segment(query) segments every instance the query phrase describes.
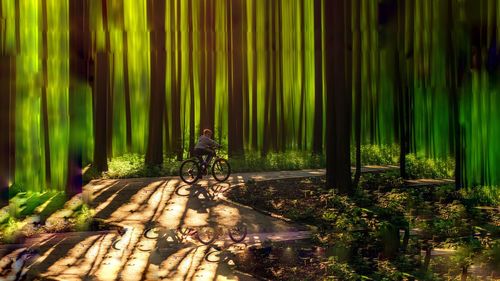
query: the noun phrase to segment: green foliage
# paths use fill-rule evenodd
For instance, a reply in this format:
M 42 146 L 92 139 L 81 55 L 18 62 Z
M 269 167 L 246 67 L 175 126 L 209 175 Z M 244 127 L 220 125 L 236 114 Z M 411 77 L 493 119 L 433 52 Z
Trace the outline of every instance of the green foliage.
M 363 280 L 356 272 L 356 271 L 351 268 L 349 264 L 341 261 L 335 255 L 329 258 L 327 265 L 327 272 L 328 276 L 325 280 L 337 280 L 354 281 Z
M 93 219 L 94 211 L 91 209 L 85 204 L 74 213 L 74 214 L 72 219 L 70 220 L 74 223 L 76 231 L 84 231 L 89 229 Z
M 498 206 L 500 199 L 500 187 L 496 186 L 478 186 L 470 188 L 464 188 L 460 189 L 460 194 L 464 200 L 467 200 L 469 204 L 474 205 Z
M 252 172 L 267 171 L 290 170 L 294 170 L 310 168 L 321 168 L 325 167 L 325 160 L 324 156 L 313 154 L 309 152 L 299 151 L 275 152 L 267 154 L 266 157 L 261 157 L 260 153 L 255 153 L 249 152 L 242 157 L 230 159 L 230 163 L 234 172 Z
M 4 242 L 5 243 L 15 243 L 15 242 L 19 236 L 22 225 L 20 221 L 13 217 L 9 217 L 6 223 L 0 225 L 0 241 Z
M 399 161 L 399 155 L 400 151 L 399 146 L 395 144 L 391 145 L 382 145 L 368 144 L 361 146 L 361 161 L 362 165 L 398 165 Z M 356 163 L 356 151 L 355 147 L 351 147 L 350 156 L 351 154 L 351 163 Z
M 496 269 L 500 268 L 500 241 L 495 241 L 491 247 L 485 251 L 484 260 L 489 264 L 491 268 L 496 268 Z
M 325 158 L 322 156 L 314 155 L 308 152 L 296 151 L 289 151 L 281 153 L 270 153 L 265 157 L 261 157 L 260 153 L 253 153 L 249 152 L 242 157 L 237 157 L 229 159 L 233 173 L 240 172 L 256 172 L 265 171 L 294 170 L 310 168 L 321 168 L 325 166 Z M 165 157 L 163 167 L 146 167 L 144 161 L 144 155 L 134 154 L 126 154 L 121 156 L 112 158 L 108 164 L 109 170 L 101 175 L 96 173 L 92 168 L 88 169 L 84 175 L 84 180 L 87 181 L 97 178 L 128 178 L 147 177 L 170 176 L 177 176 L 181 161 L 180 162 L 173 158 Z M 227 157 L 227 155 L 221 154 L 220 157 Z
M 425 158 L 417 157 L 414 153 L 406 156 L 406 170 L 410 178 L 430 178 L 439 179 L 452 178 L 454 177 L 455 163 L 452 158 L 444 159 L 446 160 Z

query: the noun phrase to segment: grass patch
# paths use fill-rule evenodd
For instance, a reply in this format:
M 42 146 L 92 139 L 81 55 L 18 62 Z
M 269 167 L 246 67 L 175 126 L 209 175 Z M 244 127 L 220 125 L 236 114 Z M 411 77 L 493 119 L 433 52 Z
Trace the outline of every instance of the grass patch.
M 325 157 L 314 155 L 308 152 L 294 151 L 280 153 L 270 153 L 265 157 L 261 157 L 259 153 L 248 153 L 244 156 L 240 157 L 234 157 L 229 160 L 233 173 L 244 172 L 279 171 L 280 170 L 294 170 L 312 168 L 320 168 L 325 167 Z M 99 175 L 91 166 L 85 173 L 84 178 L 85 182 L 98 178 L 130 178 L 149 177 L 172 176 L 177 176 L 181 162 L 173 158 L 165 157 L 163 166 L 149 167 L 145 165 L 144 155 L 136 154 L 128 154 L 121 156 L 112 158 L 108 164 L 108 171 Z M 220 156 L 226 158 L 228 157 L 222 153 Z
M 324 155 L 316 155 L 310 152 L 304 151 L 289 151 L 285 152 L 270 152 L 267 156 L 263 157 L 258 152 L 248 152 L 243 156 L 230 158 L 229 160 L 233 173 L 246 172 L 255 172 L 308 169 L 325 168 L 326 164 L 326 159 Z M 99 178 L 133 178 L 146 177 L 177 176 L 181 162 L 173 158 L 165 156 L 163 165 L 159 166 L 149 167 L 145 165 L 144 155 L 136 154 L 127 154 L 110 159 L 108 163 L 109 170 L 99 175 L 92 166 L 84 172 L 84 182 Z M 428 159 L 416 156 L 412 154 L 407 156 L 407 172 L 411 178 L 453 178 L 455 164 L 452 158 L 442 160 L 440 159 Z M 399 165 L 399 145 L 362 145 L 361 152 L 362 165 Z M 355 148 L 351 148 L 351 162 L 354 167 L 355 164 Z M 220 156 L 227 159 L 227 152 L 221 152 Z

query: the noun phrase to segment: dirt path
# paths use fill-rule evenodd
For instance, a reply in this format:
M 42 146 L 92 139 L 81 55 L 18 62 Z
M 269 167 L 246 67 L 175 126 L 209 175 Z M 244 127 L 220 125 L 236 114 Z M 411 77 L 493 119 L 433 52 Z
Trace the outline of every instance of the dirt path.
M 39 277 L 51 280 L 153 280 L 164 278 L 171 280 L 253 280 L 252 277 L 236 271 L 229 261 L 210 261 L 206 257 L 214 248 L 203 245 L 194 239 L 189 239 L 182 241 L 171 241 L 163 237 L 147 237 L 143 234 L 148 229 L 164 231 L 211 225 L 216 225 L 223 231 L 239 223 L 244 223 L 249 230 L 245 243 L 250 244 L 259 243 L 265 240 L 282 241 L 304 239 L 310 236 L 309 228 L 303 225 L 296 224 L 265 215 L 250 208 L 224 200 L 221 194 L 225 191 L 251 179 L 257 181 L 323 176 L 326 170 L 312 170 L 288 171 L 257 173 L 242 173 L 231 176 L 226 183 L 219 184 L 208 178 L 190 187 L 175 177 L 110 180 L 94 180 L 84 187 L 84 196 L 88 198 L 95 211 L 95 217 L 121 226 L 127 231 L 121 236 L 117 231 L 70 233 L 44 236 L 26 241 L 24 246 L 37 250 L 39 257 L 22 269 L 27 275 L 27 279 Z M 363 172 L 382 172 L 398 168 L 393 166 L 369 166 L 363 168 Z M 228 232 L 220 234 L 217 244 L 222 247 L 229 246 Z M 5 257 L 0 260 L 0 268 L 10 261 Z

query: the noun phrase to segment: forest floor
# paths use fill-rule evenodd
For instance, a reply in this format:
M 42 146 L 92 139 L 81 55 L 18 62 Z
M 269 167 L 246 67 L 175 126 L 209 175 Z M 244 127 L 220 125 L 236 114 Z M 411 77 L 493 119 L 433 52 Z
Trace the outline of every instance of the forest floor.
M 320 193 L 315 192 L 322 183 L 325 171 L 321 169 L 307 170 L 235 174 L 225 183 L 220 184 L 208 179 L 191 186 L 184 185 L 177 177 L 94 180 L 84 187 L 84 195 L 90 202 L 95 216 L 109 224 L 119 226 L 118 230 L 48 234 L 28 239 L 0 260 L 0 276 L 14 276 L 22 272 L 26 279 L 57 280 L 150 280 L 165 278 L 169 280 L 252 280 L 266 278 L 272 279 L 313 280 L 326 275 L 329 265 L 320 261 L 326 248 L 318 240 L 321 229 L 322 206 L 318 205 Z M 197 228 L 207 225 L 220 227 L 221 236 L 212 245 L 207 246 L 188 236 L 178 238 L 178 229 Z M 227 234 L 227 229 L 241 223 L 246 225 L 248 233 L 243 243 L 232 243 Z M 398 167 L 384 166 L 368 166 L 362 170 L 371 174 L 394 171 Z M 410 183 L 416 185 L 444 184 L 447 182 L 426 180 Z M 25 260 L 15 259 L 23 252 Z M 311 256 L 311 250 L 319 253 Z
M 339 195 L 325 188 L 325 178 L 320 176 L 297 179 L 286 179 L 258 182 L 248 182 L 244 185 L 227 191 L 224 195 L 230 199 L 264 212 L 296 222 L 312 225 L 316 228 L 309 243 L 293 246 L 277 243 L 267 245 L 266 258 L 259 257 L 260 262 L 254 262 L 246 255 L 241 255 L 240 269 L 273 280 L 319 280 L 328 276 L 343 280 L 451 280 L 460 279 L 465 267 L 468 280 L 500 280 L 500 208 L 497 204 L 485 205 L 478 201 L 464 196 L 455 191 L 452 180 L 439 179 L 401 180 L 397 172 L 385 171 L 387 173 L 376 173 L 364 174 L 360 184 L 362 188 L 349 197 Z M 301 258 L 300 262 L 285 262 L 277 257 L 286 256 L 291 251 Z

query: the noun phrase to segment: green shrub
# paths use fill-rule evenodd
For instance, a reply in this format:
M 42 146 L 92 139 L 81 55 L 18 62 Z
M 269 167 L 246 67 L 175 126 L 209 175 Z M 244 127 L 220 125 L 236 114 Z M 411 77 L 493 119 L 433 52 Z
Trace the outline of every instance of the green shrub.
M 410 178 L 435 178 L 440 179 L 449 178 L 453 178 L 454 174 L 455 167 L 455 163 L 453 159 L 449 158 L 445 160 L 439 159 L 434 159 L 417 157 L 414 153 L 406 156 L 406 171 Z

